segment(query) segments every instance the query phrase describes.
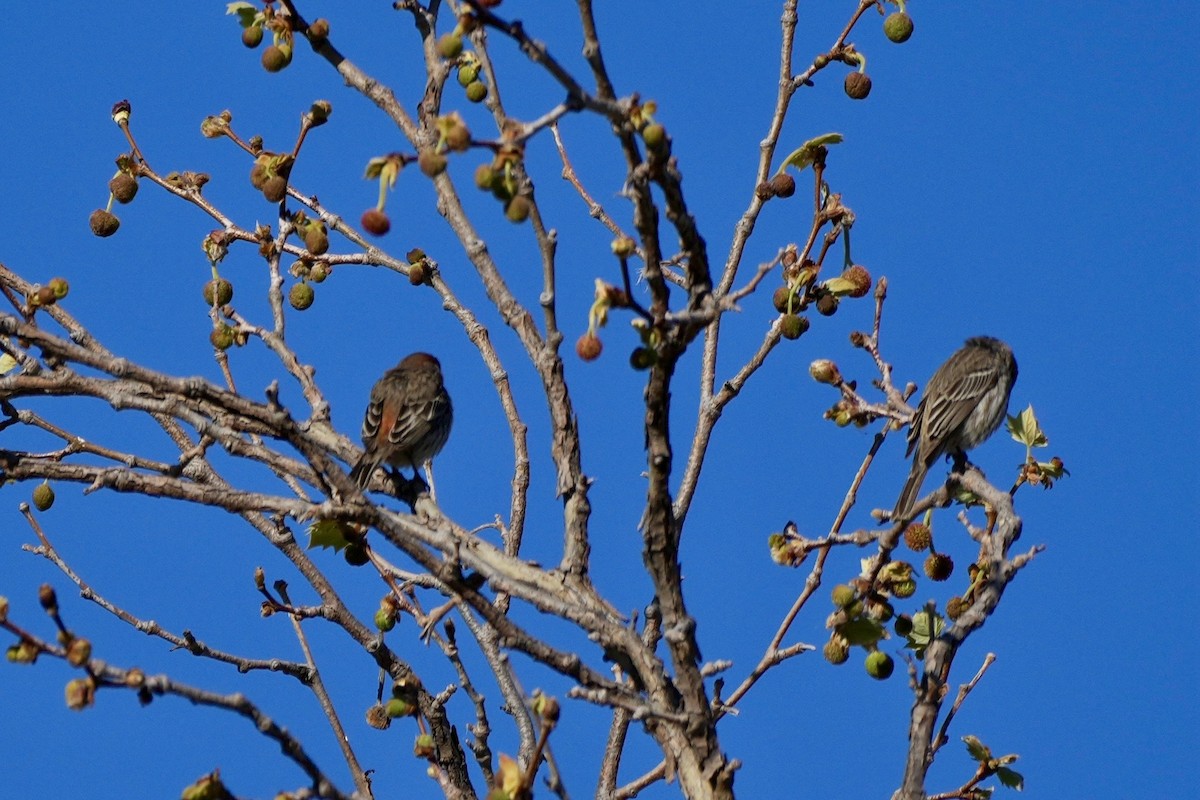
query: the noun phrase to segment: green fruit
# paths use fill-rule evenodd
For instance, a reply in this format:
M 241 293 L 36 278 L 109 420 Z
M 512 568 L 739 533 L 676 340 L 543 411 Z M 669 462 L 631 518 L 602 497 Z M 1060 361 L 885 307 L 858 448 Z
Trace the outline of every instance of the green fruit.
M 850 72 L 846 77 L 844 83 L 844 89 L 846 94 L 853 99 L 865 99 L 869 94 L 871 90 L 871 80 L 865 73 L 855 72 Z
M 395 626 L 397 620 L 394 612 L 380 607 L 376 612 L 374 616 L 374 621 L 376 628 L 382 632 L 391 631 Z
M 50 280 L 48 285 L 53 291 L 56 299 L 62 299 L 66 297 L 69 291 L 69 283 L 63 278 L 57 277 Z
M 307 283 L 303 283 L 294 284 L 289 293 L 289 301 L 293 308 L 300 311 L 308 309 L 313 304 L 315 297 L 315 292 L 311 286 Z
M 231 283 L 227 280 L 223 278 L 217 278 L 206 283 L 203 290 L 203 295 L 206 305 L 210 306 L 214 305 L 214 298 L 216 306 L 222 306 L 230 303 L 233 297 L 233 288 Z
M 844 608 L 848 607 L 854 603 L 856 599 L 856 593 L 854 589 L 848 585 L 844 584 L 840 584 L 834 587 L 831 594 L 834 605 L 840 608 Z
M 797 339 L 807 331 L 810 325 L 808 318 L 793 313 L 784 315 L 781 320 L 781 333 L 784 338 L 791 340 Z
M 218 350 L 228 350 L 235 342 L 235 333 L 232 327 L 225 324 L 221 324 L 210 331 L 210 343 Z
M 878 680 L 884 680 L 890 677 L 894 670 L 894 662 L 890 655 L 881 651 L 876 650 L 868 654 L 865 664 L 868 675 Z
M 109 211 L 102 209 L 97 209 L 89 216 L 89 223 L 92 233 L 97 236 L 102 238 L 110 236 L 116 232 L 119 227 L 120 223 L 119 219 Z
M 32 500 L 34 505 L 39 511 L 46 511 L 51 508 L 55 500 L 55 494 L 52 488 L 46 481 L 34 488 Z
M 889 40 L 896 43 L 903 43 L 911 37 L 914 27 L 911 17 L 906 12 L 898 11 L 887 16 L 883 24 L 884 33 Z
M 466 88 L 466 94 L 467 98 L 470 102 L 477 103 L 481 102 L 487 97 L 488 91 L 487 85 L 481 81 L 476 80 L 468 84 Z
M 457 79 L 460 85 L 464 88 L 475 82 L 478 76 L 479 72 L 478 66 L 474 64 L 465 64 L 459 68 L 457 74 Z
M 823 654 L 825 658 L 830 664 L 837 665 L 843 664 L 848 660 L 849 652 L 849 643 L 842 637 L 836 634 L 823 646 Z
M 463 41 L 460 35 L 453 33 L 445 33 L 437 41 L 437 48 L 440 55 L 444 58 L 449 59 L 453 59 L 457 57 L 462 53 L 463 47 Z
M 509 200 L 505 206 L 505 215 L 507 219 L 515 223 L 520 223 L 525 221 L 529 216 L 531 209 L 531 203 L 529 199 L 523 195 L 517 195 Z
M 657 354 L 655 350 L 645 347 L 638 347 L 633 350 L 630 357 L 630 363 L 633 368 L 640 371 L 648 369 L 654 366 L 657 361 Z
M 642 128 L 642 136 L 645 143 L 650 149 L 658 149 L 666 142 L 665 127 L 658 123 L 652 123 Z
M 480 164 L 476 169 L 474 175 L 474 182 L 477 187 L 484 190 L 490 190 L 497 181 L 499 174 L 490 164 Z

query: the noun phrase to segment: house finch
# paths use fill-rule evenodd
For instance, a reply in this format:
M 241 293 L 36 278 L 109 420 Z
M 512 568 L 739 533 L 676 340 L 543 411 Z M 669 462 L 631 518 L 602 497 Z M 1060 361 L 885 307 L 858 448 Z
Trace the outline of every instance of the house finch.
M 408 356 L 382 376 L 372 389 L 362 428 L 362 438 L 365 450 L 349 474 L 360 488 L 366 488 L 376 468 L 385 462 L 399 468 L 411 466 L 416 476 L 417 467 L 437 454 L 447 441 L 452 422 L 452 403 L 444 385 L 440 364 L 434 356 L 419 351 Z
M 946 454 L 962 460 L 965 452 L 981 444 L 999 427 L 1005 417 L 1010 394 L 1017 377 L 1018 369 L 1011 348 L 1000 340 L 990 337 L 972 337 L 940 366 L 929 381 L 910 427 L 907 454 L 916 452 L 910 472 L 892 515 L 893 519 L 907 514 L 919 491 L 929 469 L 936 460 Z

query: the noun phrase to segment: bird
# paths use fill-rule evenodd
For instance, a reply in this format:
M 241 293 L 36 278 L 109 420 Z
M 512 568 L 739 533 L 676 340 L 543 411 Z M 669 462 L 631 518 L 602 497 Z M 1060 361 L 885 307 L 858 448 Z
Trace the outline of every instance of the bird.
M 441 451 L 448 439 L 453 419 L 451 399 L 445 387 L 440 363 L 436 357 L 424 352 L 416 352 L 407 356 L 382 376 L 373 386 L 365 413 L 361 433 L 364 451 L 352 468 L 349 476 L 360 489 L 366 489 L 376 468 L 386 463 L 400 469 L 411 466 L 416 479 L 418 467 Z
M 928 471 L 935 461 L 946 454 L 958 460 L 965 459 L 965 453 L 987 440 L 999 427 L 1005 418 L 1010 395 L 1017 378 L 1018 368 L 1012 350 L 1005 342 L 990 336 L 971 337 L 937 369 L 929 381 L 912 421 L 908 435 L 906 456 L 915 454 L 909 474 L 892 514 L 893 519 L 907 515 L 920 490 Z

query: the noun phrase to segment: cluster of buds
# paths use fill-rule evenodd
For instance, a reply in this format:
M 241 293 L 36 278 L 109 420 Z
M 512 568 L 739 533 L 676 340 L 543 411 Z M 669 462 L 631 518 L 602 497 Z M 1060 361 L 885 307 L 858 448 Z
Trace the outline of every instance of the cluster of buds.
M 628 114 L 629 121 L 634 130 L 639 132 L 648 150 L 656 154 L 665 155 L 670 151 L 670 141 L 662 124 L 655 121 L 653 116 L 657 109 L 656 101 L 650 100 L 643 103 L 635 96 L 631 104 Z
M 502 136 L 502 140 L 490 164 L 480 164 L 476 169 L 474 175 L 475 185 L 481 190 L 489 192 L 503 205 L 506 218 L 515 223 L 525 222 L 532 210 L 532 203 L 529 197 L 521 191 L 520 169 L 525 151 L 517 138 L 519 133 L 516 127 L 507 127 Z
M 364 177 L 368 180 L 379 180 L 379 191 L 377 205 L 362 214 L 361 223 L 364 230 L 375 236 L 384 236 L 390 229 L 390 221 L 385 211 L 387 192 L 394 187 L 401 171 L 410 158 L 400 153 L 392 153 L 387 155 L 373 158 L 368 162 Z
M 831 594 L 834 610 L 826 621 L 826 627 L 831 630 L 830 637 L 823 649 L 823 655 L 831 664 L 838 665 L 848 662 L 851 647 L 861 647 L 867 652 L 865 664 L 866 671 L 871 677 L 882 680 L 890 676 L 895 666 L 891 657 L 879 649 L 879 643 L 889 637 L 883 625 L 893 618 L 894 611 L 886 595 L 871 589 L 863 579 L 857 579 L 849 584 L 840 584 L 834 587 Z
M 395 626 L 399 618 L 399 605 L 395 597 L 390 593 L 382 597 L 378 608 L 374 616 L 374 622 L 377 629 L 384 633 L 391 631 Z
M 228 5 L 227 13 L 237 15 L 242 28 L 241 41 L 247 48 L 255 49 L 262 43 L 266 32 L 272 33 L 272 43 L 265 48 L 261 56 L 261 64 L 265 70 L 272 73 L 281 71 L 291 63 L 294 50 L 294 35 L 290 17 L 277 11 L 269 4 L 260 9 L 248 2 L 235 2 Z M 328 20 L 318 18 L 306 31 L 311 44 L 315 47 L 327 40 L 330 28 Z
M 287 193 L 288 179 L 295 160 L 291 154 L 270 152 L 265 150 L 258 153 L 251 169 L 249 178 L 252 186 L 260 191 L 268 202 L 277 203 L 283 200 Z
M 54 305 L 60 300 L 66 297 L 69 291 L 69 283 L 63 278 L 57 277 L 50 280 L 46 285 L 33 287 L 27 299 L 28 305 L 32 309 Z
M 593 361 L 601 354 L 603 347 L 597 331 L 608 323 L 608 310 L 613 307 L 629 307 L 630 299 L 624 291 L 601 280 L 596 278 L 594 300 L 589 312 L 588 329 L 576 342 L 576 353 L 583 361 Z

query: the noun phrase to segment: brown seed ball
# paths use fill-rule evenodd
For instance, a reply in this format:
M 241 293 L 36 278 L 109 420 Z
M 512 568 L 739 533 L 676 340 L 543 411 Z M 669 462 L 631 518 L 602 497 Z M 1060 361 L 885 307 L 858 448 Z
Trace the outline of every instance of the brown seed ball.
M 904 532 L 904 537 L 906 545 L 915 552 L 922 552 L 928 549 L 932 543 L 931 531 L 924 523 L 914 522 L 907 527 Z
M 856 72 L 852 72 L 846 75 L 844 83 L 844 88 L 845 92 L 850 98 L 859 100 L 864 99 L 868 96 L 871 90 L 871 79 L 864 73 Z
M 284 199 L 287 193 L 287 179 L 279 175 L 275 175 L 268 178 L 264 183 L 262 190 L 263 195 L 268 202 L 277 203 Z
M 954 566 L 951 557 L 942 553 L 933 553 L 928 556 L 923 565 L 926 576 L 935 581 L 945 581 L 952 575 Z
M 896 11 L 886 17 L 883 27 L 886 37 L 891 41 L 897 43 L 903 43 L 911 37 L 915 26 L 911 18 L 906 12 Z
M 216 305 L 221 306 L 230 303 L 233 297 L 233 288 L 231 283 L 227 280 L 223 278 L 208 281 L 203 288 L 203 295 L 206 305 L 211 307 L 215 301 Z
M 120 223 L 119 219 L 109 211 L 102 209 L 97 209 L 90 215 L 89 220 L 90 228 L 93 234 L 99 237 L 108 237 L 115 233 L 119 227 Z
M 949 599 L 946 605 L 946 616 L 950 619 L 956 619 L 970 607 L 964 598 L 956 596 Z
M 34 304 L 40 306 L 46 306 L 53 305 L 57 300 L 54 290 L 49 286 L 42 286 L 34 293 Z
M 528 217 L 530 213 L 532 204 L 528 198 L 523 195 L 518 195 L 511 198 L 505 205 L 505 214 L 506 218 L 515 223 L 520 223 L 525 221 Z
M 421 171 L 428 177 L 435 177 L 445 171 L 448 163 L 447 158 L 443 155 L 430 150 L 426 150 L 421 152 L 418 158 L 418 164 Z
M 256 159 L 250 172 L 250 183 L 257 189 L 261 191 L 270 176 L 267 167 L 269 156 L 265 155 L 260 155 Z
M 786 198 L 794 195 L 796 188 L 795 179 L 790 175 L 786 173 L 781 173 L 772 177 L 769 184 L 773 192 L 776 196 Z
M 293 308 L 299 311 L 305 310 L 312 306 L 315 298 L 315 292 L 309 284 L 305 283 L 297 283 L 291 289 L 289 295 L 289 301 Z
M 263 28 L 258 25 L 253 25 L 244 29 L 241 35 L 242 43 L 248 48 L 253 49 L 259 46 L 263 38 Z
M 578 339 L 576 345 L 576 353 L 581 360 L 589 362 L 594 360 L 599 357 L 602 351 L 603 347 L 601 340 L 589 331 Z
M 837 297 L 831 294 L 823 294 L 817 300 L 816 306 L 819 313 L 825 316 L 831 316 L 836 313 L 838 307 L 839 301 Z
M 264 51 L 261 57 L 261 62 L 264 69 L 271 73 L 279 72 L 289 64 L 291 59 L 290 51 L 276 45 L 270 45 Z
M 134 177 L 125 172 L 121 172 L 109 181 L 109 187 L 110 191 L 118 202 L 125 204 L 131 202 L 138 190 L 138 182 Z
M 476 80 L 469 83 L 466 87 L 466 96 L 469 101 L 475 103 L 481 102 L 487 97 L 488 91 L 487 85 L 481 81 Z
M 372 208 L 363 213 L 361 220 L 362 227 L 369 233 L 375 236 L 384 236 L 390 229 L 390 220 L 384 212 L 378 209 Z
M 329 248 L 329 240 L 326 231 L 319 226 L 313 226 L 308 229 L 304 235 L 305 248 L 314 255 L 321 255 L 327 252 Z
M 445 138 L 446 145 L 451 151 L 458 152 L 462 152 L 468 149 L 470 145 L 471 135 L 469 130 L 465 125 L 459 124 L 453 127 L 446 133 Z
M 421 285 L 428 279 L 428 270 L 423 261 L 419 261 L 410 265 L 408 273 L 408 278 L 411 285 Z
M 793 298 L 793 294 L 789 287 L 783 286 L 776 289 L 773 294 L 772 299 L 773 305 L 778 312 L 782 314 L 788 313 L 789 298 Z M 798 305 L 796 299 L 791 300 L 793 308 Z
M 849 292 L 849 296 L 855 298 L 863 297 L 870 291 L 872 284 L 871 274 L 863 265 L 855 264 L 843 272 L 841 277 L 854 285 L 854 288 Z
M 758 199 L 763 200 L 768 200 L 775 195 L 769 182 L 764 181 L 758 184 L 755 189 L 755 193 Z
M 307 30 L 307 35 L 311 43 L 315 45 L 320 43 L 328 38 L 330 31 L 330 24 L 328 20 L 324 18 L 319 18 L 310 24 Z

